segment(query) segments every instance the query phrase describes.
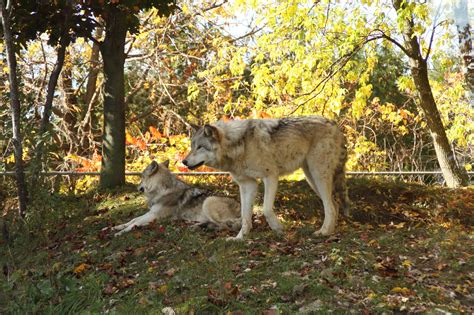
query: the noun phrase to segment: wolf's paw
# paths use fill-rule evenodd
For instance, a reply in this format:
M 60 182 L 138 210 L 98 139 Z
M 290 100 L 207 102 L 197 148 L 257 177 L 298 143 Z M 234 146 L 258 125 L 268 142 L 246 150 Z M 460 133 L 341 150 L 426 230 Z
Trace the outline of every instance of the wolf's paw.
M 112 231 L 119 231 L 113 235 L 115 236 L 113 237 L 116 237 L 123 234 L 124 233 L 130 230 L 126 225 L 118 225 L 120 226 L 111 227 Z
M 330 235 L 334 233 L 334 229 L 325 228 L 324 225 L 323 227 L 318 230 L 319 231 L 314 232 L 314 235 L 317 236 L 326 236 Z
M 118 231 L 122 230 L 128 226 L 125 224 L 120 224 L 122 225 L 117 225 L 110 228 L 110 229 L 114 231 Z
M 284 234 L 284 229 L 282 225 L 280 224 L 279 226 L 275 227 L 271 227 L 272 230 L 275 234 L 280 236 Z
M 284 229 L 281 223 L 279 222 L 273 222 L 273 224 L 269 224 L 271 229 L 272 229 L 273 233 L 274 231 L 275 233 L 280 235 L 284 233 Z
M 227 241 L 231 242 L 236 241 L 242 241 L 245 239 L 242 237 L 236 236 L 234 237 L 227 237 L 226 240 Z
M 114 237 L 117 237 L 121 235 L 126 231 L 123 230 L 121 231 L 120 231 L 114 234 Z
M 228 241 L 243 241 L 244 239 L 244 235 L 245 235 L 249 232 L 245 233 L 243 233 L 245 232 L 241 230 L 243 229 L 241 229 L 237 236 L 233 237 L 229 237 L 225 239 Z

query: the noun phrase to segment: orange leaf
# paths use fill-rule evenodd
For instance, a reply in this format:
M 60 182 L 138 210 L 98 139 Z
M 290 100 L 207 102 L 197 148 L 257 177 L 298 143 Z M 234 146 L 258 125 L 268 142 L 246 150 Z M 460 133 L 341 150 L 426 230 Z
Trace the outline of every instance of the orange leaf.
M 77 274 L 75 275 L 82 273 L 90 267 L 89 265 L 85 263 L 81 263 L 81 264 L 74 268 L 73 273 Z
M 137 139 L 136 142 L 136 146 L 142 150 L 145 150 L 147 147 L 147 145 L 145 141 L 141 139 Z
M 130 144 L 134 145 L 136 143 L 137 139 L 135 138 L 127 132 L 126 133 L 126 144 Z
M 163 137 L 163 136 L 155 127 L 151 126 L 150 125 L 149 130 L 152 135 L 152 138 L 156 140 L 157 140 Z

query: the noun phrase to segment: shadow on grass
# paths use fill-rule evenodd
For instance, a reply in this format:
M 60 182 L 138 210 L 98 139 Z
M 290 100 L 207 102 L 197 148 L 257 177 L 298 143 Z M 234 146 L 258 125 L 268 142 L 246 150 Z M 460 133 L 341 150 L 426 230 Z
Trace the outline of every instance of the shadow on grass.
M 473 299 L 469 284 L 472 279 L 472 248 L 467 247 L 472 229 L 474 192 L 473 188 L 455 190 L 387 181 L 352 179 L 348 182 L 352 208 L 352 219 L 341 219 L 336 235 L 328 237 L 314 237 L 313 233 L 322 222 L 322 204 L 305 182 L 281 181 L 275 204 L 276 213 L 284 220 L 287 230 L 284 236 L 276 236 L 270 230 L 261 214 L 254 215 L 254 229 L 246 242 L 228 242 L 224 240 L 233 232 L 189 228 L 190 224 L 179 221 L 158 222 L 115 238 L 105 228 L 121 223 L 146 211 L 145 198 L 130 185 L 123 189 L 101 192 L 92 190 L 82 195 L 41 195 L 35 201 L 26 224 L 21 227 L 9 217 L 11 242 L 0 241 L 0 263 L 3 271 L 0 277 L 0 313 L 133 313 L 157 313 L 167 306 L 179 313 L 259 313 L 277 310 L 283 313 L 309 312 L 318 313 L 353 311 L 357 313 L 410 312 L 429 312 L 438 309 L 453 312 L 468 312 Z M 196 185 L 220 191 L 234 197 L 238 195 L 238 188 L 227 179 L 210 182 L 196 181 Z M 262 204 L 262 190 L 261 186 L 257 203 Z

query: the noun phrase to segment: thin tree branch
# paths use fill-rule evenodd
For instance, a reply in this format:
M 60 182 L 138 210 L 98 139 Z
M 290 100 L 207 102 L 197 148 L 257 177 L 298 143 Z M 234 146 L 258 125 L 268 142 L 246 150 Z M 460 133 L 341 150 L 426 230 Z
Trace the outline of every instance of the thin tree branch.
M 388 35 L 382 30 L 378 29 L 373 30 L 379 32 L 379 34 L 378 35 L 371 38 L 370 41 L 378 39 L 385 39 L 389 41 L 395 45 L 403 51 L 408 57 L 413 58 L 415 57 L 400 43 L 396 40 Z
M 251 36 L 257 33 L 263 29 L 264 27 L 265 26 L 261 26 L 263 27 L 255 28 L 249 32 L 240 36 L 229 41 L 229 43 L 233 43 L 249 36 Z
M 431 52 L 432 45 L 434 41 L 434 36 L 436 28 L 447 22 L 447 20 L 445 20 L 433 26 L 430 38 L 429 44 L 426 55 L 426 56 L 422 59 L 426 61 L 429 57 Z

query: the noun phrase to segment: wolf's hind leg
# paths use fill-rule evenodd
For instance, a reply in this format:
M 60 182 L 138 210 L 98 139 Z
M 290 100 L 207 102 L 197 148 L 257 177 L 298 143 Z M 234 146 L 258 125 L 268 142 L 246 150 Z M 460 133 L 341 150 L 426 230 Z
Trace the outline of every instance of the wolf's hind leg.
M 229 229 L 234 231 L 238 231 L 241 227 L 240 210 L 240 206 L 235 200 L 225 197 L 220 197 L 212 196 L 205 199 L 202 208 L 202 213 L 204 217 L 208 220 L 210 224 L 214 225 L 214 228 L 221 229 Z
M 304 161 L 303 165 L 302 167 L 307 181 L 310 186 L 317 195 L 320 199 L 321 197 L 321 196 L 318 190 L 315 182 L 311 174 L 307 161 Z
M 273 210 L 274 200 L 276 195 L 278 184 L 278 177 L 274 176 L 270 176 L 263 178 L 265 188 L 264 195 L 263 211 L 265 218 L 272 230 L 279 234 L 283 232 L 283 228 L 278 218 L 275 214 Z
M 324 210 L 324 219 L 322 227 L 314 234 L 319 235 L 328 235 L 333 233 L 336 226 L 338 213 L 335 204 L 333 197 L 333 177 L 328 170 L 319 170 L 314 167 L 309 169 L 314 180 L 323 202 Z

